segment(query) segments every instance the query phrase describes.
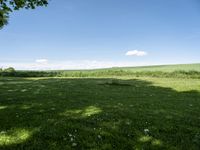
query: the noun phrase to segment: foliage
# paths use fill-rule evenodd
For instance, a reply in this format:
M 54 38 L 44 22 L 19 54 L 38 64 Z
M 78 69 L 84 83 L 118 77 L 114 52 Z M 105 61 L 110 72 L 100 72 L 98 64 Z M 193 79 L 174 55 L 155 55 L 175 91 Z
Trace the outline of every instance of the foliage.
M 0 72 L 0 76 L 16 76 L 17 75 L 15 69 L 12 67 L 8 67 L 10 68 L 2 69 L 1 67 Z
M 15 69 L 12 67 L 10 67 L 3 70 L 5 72 L 12 73 L 10 72 L 15 72 Z
M 19 10 L 24 8 L 27 9 L 34 9 L 39 6 L 47 6 L 48 2 L 48 0 L 0 0 L 0 28 L 1 28 L 8 23 L 9 14 L 15 10 Z

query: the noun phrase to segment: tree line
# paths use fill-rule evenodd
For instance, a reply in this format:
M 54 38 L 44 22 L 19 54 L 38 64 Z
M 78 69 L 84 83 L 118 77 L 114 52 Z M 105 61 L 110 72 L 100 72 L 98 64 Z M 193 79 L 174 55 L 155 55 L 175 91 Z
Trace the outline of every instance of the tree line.
M 0 77 L 76 77 L 80 78 L 85 77 L 115 77 L 119 76 L 136 77 L 150 77 L 169 78 L 189 78 L 200 79 L 200 72 L 198 71 L 189 71 L 177 70 L 172 72 L 156 71 L 134 71 L 123 69 L 112 68 L 108 69 L 86 70 L 62 70 L 40 71 L 36 71 L 20 70 L 16 70 L 12 67 L 11 67 L 3 69 L 1 67 L 0 70 Z

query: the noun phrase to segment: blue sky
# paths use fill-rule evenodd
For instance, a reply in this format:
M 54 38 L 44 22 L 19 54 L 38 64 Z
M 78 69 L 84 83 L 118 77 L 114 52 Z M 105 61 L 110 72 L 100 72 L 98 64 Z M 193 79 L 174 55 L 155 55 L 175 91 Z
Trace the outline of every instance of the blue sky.
M 200 62 L 200 4 L 199 0 L 83 0 L 51 0 L 46 8 L 42 7 L 35 10 L 25 10 L 14 12 L 9 19 L 9 25 L 0 30 L 0 67 L 14 66 L 17 69 L 84 69 L 108 67 L 119 66 L 136 66 L 141 65 L 164 64 L 196 63 Z

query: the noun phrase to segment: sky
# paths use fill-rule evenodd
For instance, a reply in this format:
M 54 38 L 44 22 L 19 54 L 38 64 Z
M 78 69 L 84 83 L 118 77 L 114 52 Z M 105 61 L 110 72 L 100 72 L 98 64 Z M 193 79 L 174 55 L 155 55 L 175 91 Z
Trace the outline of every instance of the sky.
M 129 66 L 135 66 L 171 64 L 200 63 L 200 0 L 83 0 L 50 0 L 48 7 L 41 7 L 34 10 L 22 10 L 13 12 L 10 17 L 9 24 L 0 30 L 0 67 L 6 68 L 10 66 L 22 70 L 42 70 L 75 69 L 84 69 L 103 68 Z

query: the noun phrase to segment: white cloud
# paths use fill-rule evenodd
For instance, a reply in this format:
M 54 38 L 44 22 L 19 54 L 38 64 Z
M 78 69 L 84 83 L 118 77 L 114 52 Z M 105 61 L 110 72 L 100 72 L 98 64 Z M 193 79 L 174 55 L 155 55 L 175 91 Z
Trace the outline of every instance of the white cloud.
M 147 55 L 147 52 L 143 51 L 135 50 L 131 50 L 127 52 L 126 51 L 126 56 L 143 56 Z
M 46 59 L 36 59 L 35 62 L 38 63 L 43 64 L 47 64 L 48 62 L 48 60 Z

